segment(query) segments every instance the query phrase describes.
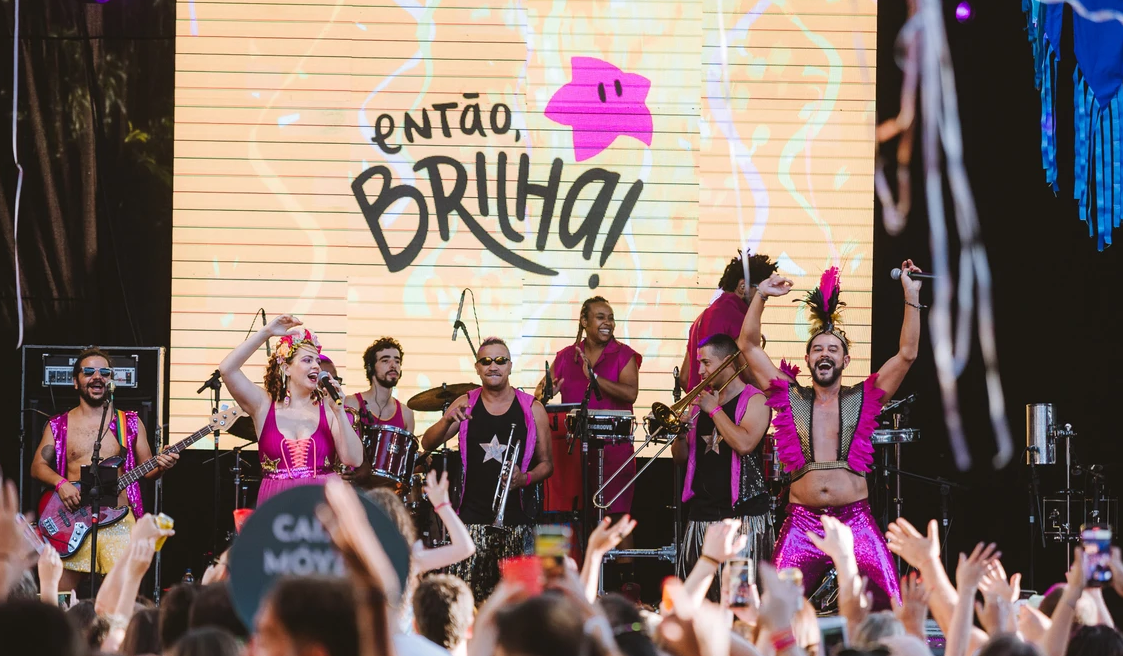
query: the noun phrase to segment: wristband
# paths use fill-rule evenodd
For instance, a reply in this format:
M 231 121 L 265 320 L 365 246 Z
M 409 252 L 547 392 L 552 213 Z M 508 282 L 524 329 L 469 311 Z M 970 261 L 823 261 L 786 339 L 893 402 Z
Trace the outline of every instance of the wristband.
M 722 407 L 719 405 L 712 410 L 708 414 L 711 419 L 712 419 L 716 416 L 715 415 L 722 411 Z
M 61 487 L 69 482 L 67 479 L 64 478 L 62 479 L 56 483 L 54 488 L 57 493 Z
M 774 650 L 778 654 L 792 647 L 796 644 L 796 639 L 790 627 L 773 635 L 771 639 Z
M 442 508 L 447 506 L 451 506 L 451 502 L 450 501 L 446 501 L 439 504 L 434 508 L 434 512 L 439 512 Z
M 915 304 L 910 302 L 906 300 L 905 303 L 908 306 L 913 307 L 919 310 L 927 309 L 928 306 L 920 304 Z
M 701 554 L 699 557 L 699 560 L 705 560 L 710 562 L 716 567 L 721 567 L 721 562 L 717 559 L 705 554 Z
M 764 294 L 764 292 L 758 290 L 757 294 L 762 300 L 763 301 L 767 301 L 768 297 L 768 296 Z

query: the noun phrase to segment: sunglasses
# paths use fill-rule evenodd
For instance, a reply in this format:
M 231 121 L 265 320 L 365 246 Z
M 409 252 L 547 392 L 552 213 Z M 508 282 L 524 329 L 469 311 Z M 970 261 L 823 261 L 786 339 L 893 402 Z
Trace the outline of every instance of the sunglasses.
M 104 368 L 82 367 L 82 373 L 86 376 L 92 376 L 95 372 L 100 374 L 103 377 L 109 377 L 112 373 L 112 369 L 108 368 Z
M 484 366 L 490 366 L 493 362 L 501 366 L 511 362 L 511 357 L 503 356 L 493 358 L 489 357 L 482 357 L 477 360 L 477 364 Z

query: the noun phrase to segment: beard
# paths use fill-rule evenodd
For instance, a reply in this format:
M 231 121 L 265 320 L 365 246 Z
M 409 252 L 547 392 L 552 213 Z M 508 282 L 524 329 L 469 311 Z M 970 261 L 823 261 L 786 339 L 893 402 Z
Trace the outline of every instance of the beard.
M 88 387 L 82 387 L 78 390 L 80 398 L 86 402 L 86 404 L 94 408 L 99 408 L 108 401 L 108 396 L 107 389 L 100 397 L 96 397 L 90 394 Z
M 375 382 L 381 387 L 387 389 L 391 389 L 395 387 L 400 380 L 400 376 L 398 376 L 393 379 L 392 380 L 380 377 L 376 375 L 375 378 Z
M 811 373 L 813 381 L 821 387 L 829 387 L 839 380 L 842 373 L 843 367 L 837 366 L 832 362 L 832 366 L 826 371 L 820 370 L 818 364 L 812 368 Z

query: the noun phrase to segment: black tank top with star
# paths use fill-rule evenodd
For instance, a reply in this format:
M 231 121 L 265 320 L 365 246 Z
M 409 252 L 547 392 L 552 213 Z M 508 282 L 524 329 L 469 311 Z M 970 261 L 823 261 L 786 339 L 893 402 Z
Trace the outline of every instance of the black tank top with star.
M 514 423 L 514 436 L 511 440 L 511 449 L 518 443 L 520 452 L 516 465 L 520 468 L 525 456 L 527 427 L 522 408 L 516 396 L 512 398 L 511 405 L 504 414 L 496 416 L 489 413 L 481 396 L 472 409 L 466 438 L 467 464 L 464 494 L 459 513 L 461 520 L 466 524 L 491 524 L 496 519 L 492 509 L 504 451 Z M 513 488 L 508 496 L 503 526 L 527 525 L 532 523 L 522 511 L 518 491 Z

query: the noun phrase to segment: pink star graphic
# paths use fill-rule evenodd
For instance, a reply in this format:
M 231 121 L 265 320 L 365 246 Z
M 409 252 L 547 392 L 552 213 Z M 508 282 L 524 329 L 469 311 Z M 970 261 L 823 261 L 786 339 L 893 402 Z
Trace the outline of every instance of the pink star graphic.
M 544 115 L 555 122 L 572 127 L 575 158 L 579 162 L 593 157 L 609 147 L 618 136 L 630 136 L 650 146 L 653 128 L 651 114 L 645 103 L 651 84 L 650 80 L 638 74 L 626 73 L 610 63 L 592 57 L 573 57 L 571 61 L 572 81 L 561 87 L 550 100 Z

